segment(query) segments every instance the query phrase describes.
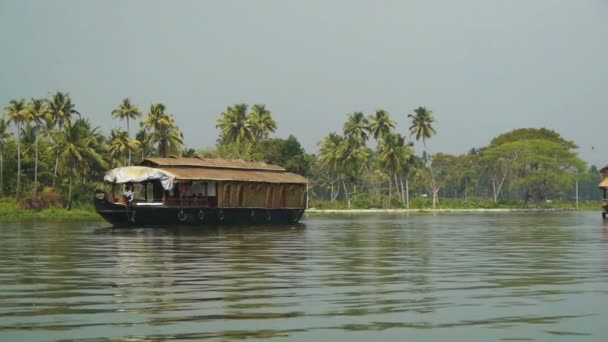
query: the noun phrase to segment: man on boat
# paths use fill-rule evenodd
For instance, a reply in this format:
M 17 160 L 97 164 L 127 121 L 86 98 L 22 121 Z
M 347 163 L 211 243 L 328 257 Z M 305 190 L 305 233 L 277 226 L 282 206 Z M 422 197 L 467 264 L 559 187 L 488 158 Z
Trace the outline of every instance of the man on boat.
M 131 203 L 133 199 L 134 194 L 133 191 L 133 186 L 131 183 L 127 183 L 125 186 L 125 190 L 123 195 L 125 196 L 127 203 Z

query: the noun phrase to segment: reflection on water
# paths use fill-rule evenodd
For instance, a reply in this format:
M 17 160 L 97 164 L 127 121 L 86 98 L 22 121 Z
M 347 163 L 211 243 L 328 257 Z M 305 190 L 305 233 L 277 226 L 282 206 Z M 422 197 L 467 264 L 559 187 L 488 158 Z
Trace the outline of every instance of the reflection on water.
M 608 332 L 608 229 L 594 213 L 556 213 L 547 214 L 486 214 L 313 216 L 298 225 L 283 226 L 224 228 L 111 229 L 97 223 L 25 223 L 0 225 L 0 341 L 131 339 L 135 340 L 208 339 L 230 340 L 247 338 L 308 341 L 314 339 L 353 341 L 417 339 L 438 341 L 456 337 L 475 341 L 504 340 L 545 341 L 598 340 Z

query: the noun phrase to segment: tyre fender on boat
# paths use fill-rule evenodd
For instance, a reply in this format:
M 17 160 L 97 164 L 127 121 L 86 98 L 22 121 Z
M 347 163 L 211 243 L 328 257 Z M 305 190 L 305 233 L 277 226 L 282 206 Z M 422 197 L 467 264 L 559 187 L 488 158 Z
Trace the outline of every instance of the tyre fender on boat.
M 304 211 L 302 210 L 294 210 L 290 212 L 290 222 L 292 223 L 296 223 L 300 220 L 302 216 Z
M 185 222 L 187 219 L 187 214 L 183 211 L 185 210 L 180 210 L 180 211 L 177 216 L 178 220 L 181 222 Z
M 270 222 L 272 218 L 271 214 L 269 210 L 266 210 L 265 217 L 266 222 Z
M 198 219 L 202 222 L 204 222 L 205 217 L 205 213 L 203 209 L 200 209 L 198 212 Z
M 220 223 L 224 221 L 224 213 L 222 209 L 220 209 L 217 214 L 218 220 Z

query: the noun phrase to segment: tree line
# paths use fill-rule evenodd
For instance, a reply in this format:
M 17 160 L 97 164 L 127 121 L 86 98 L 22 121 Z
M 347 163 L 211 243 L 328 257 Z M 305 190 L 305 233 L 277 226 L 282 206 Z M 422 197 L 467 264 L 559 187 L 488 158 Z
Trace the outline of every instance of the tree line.
M 457 199 L 464 202 L 482 199 L 498 205 L 502 201 L 520 201 L 525 205 L 531 202 L 542 203 L 551 199 L 570 199 L 575 183 L 579 184 L 583 198 L 596 199 L 598 195 L 595 187 L 600 175 L 593 165 L 590 169 L 577 155 L 577 146 L 552 130 L 527 128 L 504 133 L 493 139 L 488 146 L 474 148 L 464 154 L 429 153 L 426 142 L 436 134 L 434 113 L 426 107 L 418 107 L 408 114 L 409 126 L 401 131 L 386 110 L 380 109 L 368 115 L 358 111 L 347 115 L 341 132 L 331 132 L 319 142 L 317 154 L 306 154 L 297 138 L 291 134 L 287 139 L 271 138 L 278 126 L 269 109 L 263 104 L 235 104 L 226 108 L 217 118 L 218 139 L 215 146 L 196 150 L 184 147 L 184 138 L 174 118 L 163 103 L 151 104 L 145 116 L 142 110 L 127 98 L 107 113 L 115 119 L 124 121 L 127 129 L 115 128 L 106 135 L 77 109 L 68 93 L 58 92 L 48 98 L 13 99 L 4 107 L 4 115 L 0 120 L 0 196 L 35 199 L 46 193 L 61 194 L 68 209 L 74 201 L 87 203 L 108 168 L 135 164 L 147 157 L 187 156 L 234 158 L 279 164 L 291 171 L 307 176 L 310 182 L 310 197 L 314 205 L 325 206 L 404 208 L 425 206 L 438 207 L 444 199 Z M 139 130 L 131 137 L 131 124 L 139 119 Z M 423 153 L 416 155 L 413 146 L 420 143 Z

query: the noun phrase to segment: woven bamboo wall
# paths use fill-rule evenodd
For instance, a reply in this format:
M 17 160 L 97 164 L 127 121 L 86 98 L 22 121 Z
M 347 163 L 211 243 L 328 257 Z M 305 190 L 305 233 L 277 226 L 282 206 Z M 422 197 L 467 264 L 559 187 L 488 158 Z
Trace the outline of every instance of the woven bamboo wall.
M 234 207 L 257 208 L 304 208 L 306 201 L 306 186 L 303 184 L 279 184 L 263 183 L 241 182 L 218 182 L 218 207 Z

